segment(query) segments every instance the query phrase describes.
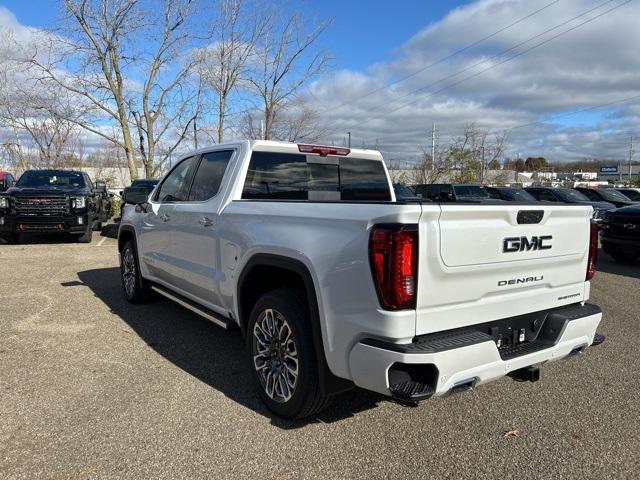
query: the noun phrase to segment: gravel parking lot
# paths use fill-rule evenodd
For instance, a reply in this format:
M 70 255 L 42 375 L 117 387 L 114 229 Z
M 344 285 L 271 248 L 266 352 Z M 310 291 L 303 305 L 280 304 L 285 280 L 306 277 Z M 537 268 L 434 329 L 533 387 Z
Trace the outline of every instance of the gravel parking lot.
M 592 301 L 602 307 L 605 316 L 600 330 L 608 340 L 579 358 L 543 366 L 541 382 L 523 385 L 507 379 L 483 386 L 471 393 L 426 402 L 415 408 L 402 407 L 376 394 L 358 390 L 340 396 L 319 418 L 295 424 L 271 416 L 254 394 L 239 332 L 228 332 L 163 299 L 142 307 L 126 304 L 120 290 L 115 239 L 96 235 L 92 243 L 85 246 L 50 238 L 23 245 L 0 245 L 0 478 L 269 478 L 638 478 L 640 463 L 640 403 L 636 389 L 640 370 L 638 348 L 640 309 L 636 296 L 640 290 L 640 265 L 620 266 L 601 253 L 600 268 L 592 287 Z

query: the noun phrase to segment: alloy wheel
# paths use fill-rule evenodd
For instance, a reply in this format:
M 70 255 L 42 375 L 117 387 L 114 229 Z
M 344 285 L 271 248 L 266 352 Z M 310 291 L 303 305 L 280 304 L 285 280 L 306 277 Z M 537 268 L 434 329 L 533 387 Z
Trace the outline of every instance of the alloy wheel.
M 136 275 L 136 269 L 135 258 L 131 249 L 130 248 L 126 248 L 123 253 L 122 266 L 122 279 L 125 291 L 130 298 L 135 293 Z
M 279 312 L 273 309 L 266 309 L 258 316 L 253 329 L 253 356 L 254 366 L 261 384 L 268 397 L 279 403 L 284 403 L 290 400 L 294 393 L 298 382 L 299 371 L 298 350 L 292 330 L 285 317 Z

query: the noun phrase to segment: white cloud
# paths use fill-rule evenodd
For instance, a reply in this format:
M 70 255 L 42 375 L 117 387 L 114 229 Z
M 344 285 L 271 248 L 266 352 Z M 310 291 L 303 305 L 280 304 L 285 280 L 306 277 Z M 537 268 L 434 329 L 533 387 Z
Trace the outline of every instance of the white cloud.
M 635 47 L 640 41 L 640 4 L 629 3 L 523 55 L 458 84 L 453 84 L 600 14 L 624 1 L 597 2 L 582 0 L 563 0 L 472 49 L 414 75 L 416 71 L 488 35 L 547 4 L 551 0 L 483 0 L 453 10 L 439 22 L 427 26 L 398 48 L 393 61 L 373 65 L 365 72 L 340 71 L 313 84 L 310 90 L 317 107 L 338 132 L 334 139 L 340 141 L 343 131 L 352 131 L 355 146 L 359 146 L 363 138 L 369 146 L 378 137 L 383 148 L 396 158 L 410 158 L 430 142 L 431 123 L 436 122 L 442 138 L 461 133 L 465 123 L 476 122 L 480 128 L 503 129 L 543 120 L 548 122 L 511 130 L 509 154 L 544 155 L 557 160 L 590 157 L 625 158 L 629 132 L 639 127 L 640 97 L 632 104 L 623 104 L 581 115 L 568 116 L 564 113 L 640 95 L 640 58 Z M 495 55 L 549 29 L 553 30 L 496 59 Z M 389 88 L 380 89 L 386 82 L 412 75 L 412 77 Z M 558 25 L 599 5 L 591 13 L 554 29 Z M 373 91 L 371 95 L 358 99 L 364 94 Z M 464 73 L 453 75 L 468 67 Z

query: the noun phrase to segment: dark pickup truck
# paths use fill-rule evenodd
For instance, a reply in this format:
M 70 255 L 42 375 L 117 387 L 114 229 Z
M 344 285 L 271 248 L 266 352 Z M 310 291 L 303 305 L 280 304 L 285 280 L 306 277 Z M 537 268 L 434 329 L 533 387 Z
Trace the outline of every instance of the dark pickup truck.
M 604 252 L 612 256 L 616 261 L 625 262 L 632 262 L 640 258 L 640 205 L 620 208 L 606 213 L 602 222 L 600 237 L 601 242 Z
M 25 172 L 14 186 L 0 194 L 0 236 L 10 243 L 17 241 L 21 233 L 66 233 L 76 236 L 79 242 L 87 243 L 91 242 L 93 229 L 99 229 L 103 221 L 107 221 L 111 213 L 110 203 L 104 182 L 94 184 L 86 173 L 78 171 L 58 170 L 31 170 Z

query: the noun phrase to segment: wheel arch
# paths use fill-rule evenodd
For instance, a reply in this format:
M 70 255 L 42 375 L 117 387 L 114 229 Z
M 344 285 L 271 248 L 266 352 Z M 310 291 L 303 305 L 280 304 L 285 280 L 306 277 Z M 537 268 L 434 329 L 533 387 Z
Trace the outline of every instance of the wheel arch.
M 133 240 L 137 252 L 137 246 L 136 235 L 134 227 L 129 225 L 121 225 L 118 234 L 118 252 L 121 252 L 123 248 L 125 243 L 129 240 Z
M 350 381 L 336 376 L 330 371 L 326 359 L 320 319 L 317 291 L 309 268 L 300 260 L 280 255 L 273 254 L 257 253 L 246 262 L 238 279 L 236 295 L 237 301 L 238 320 L 243 337 L 247 334 L 247 326 L 251 310 L 260 296 L 267 292 L 283 286 L 294 287 L 302 287 L 308 308 L 314 347 L 318 365 L 320 385 L 324 393 L 331 394 L 349 390 L 354 384 Z M 278 275 L 278 281 L 265 284 L 264 280 L 266 274 Z

